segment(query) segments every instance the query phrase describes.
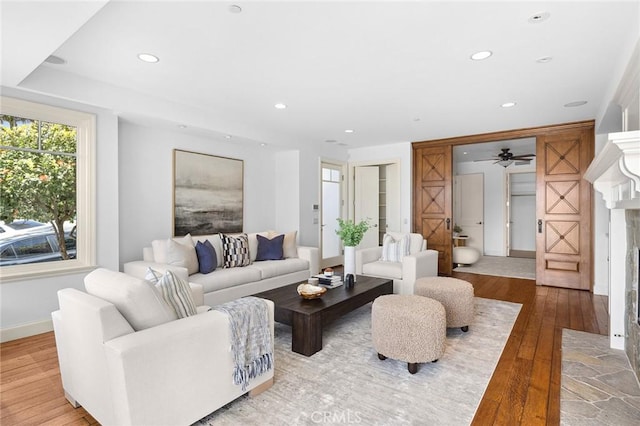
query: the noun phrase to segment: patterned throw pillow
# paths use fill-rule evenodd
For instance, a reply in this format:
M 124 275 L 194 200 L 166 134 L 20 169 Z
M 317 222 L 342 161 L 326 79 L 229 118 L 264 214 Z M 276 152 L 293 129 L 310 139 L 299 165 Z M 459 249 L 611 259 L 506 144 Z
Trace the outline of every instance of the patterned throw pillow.
M 172 271 L 168 271 L 158 279 L 156 285 L 166 303 L 174 310 L 178 318 L 183 318 L 197 314 L 197 310 L 194 301 L 189 284 L 175 275 Z M 147 275 L 157 277 L 158 273 L 149 268 Z
M 397 240 L 394 239 L 391 235 L 385 234 L 383 240 L 383 245 L 381 261 L 394 262 L 400 262 L 405 255 L 406 257 L 409 253 L 410 243 L 410 237 L 407 233 Z
M 220 238 L 222 243 L 224 268 L 242 267 L 249 265 L 251 260 L 250 258 L 248 238 L 247 234 L 242 234 L 236 237 L 229 236 L 221 233 Z

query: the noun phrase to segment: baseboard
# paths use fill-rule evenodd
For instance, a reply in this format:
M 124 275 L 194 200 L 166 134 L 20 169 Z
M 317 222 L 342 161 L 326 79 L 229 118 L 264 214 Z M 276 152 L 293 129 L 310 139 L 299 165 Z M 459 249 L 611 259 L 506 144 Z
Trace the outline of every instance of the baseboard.
M 522 258 L 528 258 L 535 259 L 536 257 L 536 251 L 522 250 L 510 250 L 509 257 Z
M 2 343 L 18 339 L 48 332 L 53 331 L 53 323 L 51 319 L 48 320 L 40 321 L 13 327 L 0 329 L 0 343 Z

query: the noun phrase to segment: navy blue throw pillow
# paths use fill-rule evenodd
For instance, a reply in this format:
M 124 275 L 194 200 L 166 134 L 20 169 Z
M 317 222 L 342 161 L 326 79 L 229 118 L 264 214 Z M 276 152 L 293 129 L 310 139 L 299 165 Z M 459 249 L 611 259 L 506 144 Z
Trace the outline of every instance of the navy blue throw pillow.
M 276 236 L 272 239 L 269 239 L 260 235 L 257 235 L 258 243 L 258 247 L 257 252 L 256 261 L 269 260 L 280 260 L 284 258 L 283 253 L 283 248 L 284 234 Z
M 215 250 L 209 240 L 207 240 L 203 243 L 198 241 L 195 248 L 199 264 L 199 272 L 203 274 L 207 274 L 214 271 L 217 266 L 217 258 Z

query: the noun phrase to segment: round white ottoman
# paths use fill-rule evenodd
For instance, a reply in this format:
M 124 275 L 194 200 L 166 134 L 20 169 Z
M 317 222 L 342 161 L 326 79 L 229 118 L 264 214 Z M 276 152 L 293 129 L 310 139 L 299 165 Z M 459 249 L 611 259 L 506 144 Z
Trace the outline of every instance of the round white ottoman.
M 415 374 L 418 369 L 418 363 L 435 362 L 443 355 L 445 349 L 446 329 L 446 316 L 444 306 L 438 301 L 420 296 L 391 294 L 381 296 L 375 299 L 372 306 L 372 339 L 374 348 L 378 353 L 379 359 L 383 360 L 388 357 L 408 363 L 408 369 L 411 374 Z
M 445 307 L 447 327 L 453 328 L 460 327 L 464 332 L 468 332 L 468 326 L 472 323 L 474 315 L 474 290 L 472 285 L 468 282 L 460 279 L 447 277 L 426 277 L 417 279 L 415 283 L 414 294 L 439 301 Z
M 454 264 L 463 265 L 470 265 L 478 261 L 480 257 L 480 252 L 476 249 L 472 247 L 460 246 L 462 247 L 454 247 L 453 252 L 452 259 Z

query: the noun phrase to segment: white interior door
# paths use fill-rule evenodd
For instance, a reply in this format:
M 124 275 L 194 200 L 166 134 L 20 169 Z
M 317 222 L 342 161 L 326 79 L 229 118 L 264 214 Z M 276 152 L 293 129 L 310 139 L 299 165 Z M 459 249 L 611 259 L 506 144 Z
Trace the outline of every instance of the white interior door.
M 458 175 L 454 177 L 454 224 L 460 226 L 462 230 L 461 234 L 469 237 L 466 241 L 466 246 L 476 248 L 481 254 L 484 254 L 484 174 L 474 174 Z
M 342 208 L 343 202 L 342 191 L 343 177 L 342 166 L 328 163 L 322 163 L 321 172 L 321 202 L 320 211 L 321 225 L 320 229 L 321 235 L 321 268 L 342 264 L 341 246 L 341 242 L 336 232 L 338 224 L 337 220 L 342 214 Z
M 375 247 L 379 245 L 378 239 L 379 223 L 379 166 L 360 166 L 355 168 L 354 205 L 354 219 L 356 223 L 362 220 L 367 219 L 371 225 L 370 229 L 366 232 L 363 239 L 358 248 L 364 248 Z

